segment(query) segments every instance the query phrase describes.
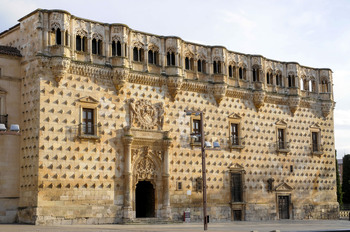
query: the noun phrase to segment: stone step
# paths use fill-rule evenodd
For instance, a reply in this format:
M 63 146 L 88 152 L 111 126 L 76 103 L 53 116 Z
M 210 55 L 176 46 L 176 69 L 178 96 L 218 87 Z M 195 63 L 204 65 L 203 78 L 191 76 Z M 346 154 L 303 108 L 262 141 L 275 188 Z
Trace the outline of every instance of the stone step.
M 136 218 L 134 219 L 128 219 L 123 221 L 123 224 L 138 224 L 142 225 L 143 224 L 166 224 L 183 223 L 180 221 L 174 221 L 169 219 L 155 218 Z

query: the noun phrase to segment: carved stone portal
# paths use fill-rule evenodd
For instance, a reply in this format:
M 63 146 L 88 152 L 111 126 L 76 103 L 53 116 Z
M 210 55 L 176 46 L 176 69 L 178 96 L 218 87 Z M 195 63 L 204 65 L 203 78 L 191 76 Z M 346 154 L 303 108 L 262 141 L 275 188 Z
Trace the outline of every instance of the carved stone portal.
M 129 107 L 130 123 L 130 127 L 134 127 L 134 126 L 147 130 L 161 130 L 163 129 L 164 117 L 164 110 L 163 103 L 152 104 L 150 101 L 142 99 L 135 102 L 135 100 L 130 98 Z

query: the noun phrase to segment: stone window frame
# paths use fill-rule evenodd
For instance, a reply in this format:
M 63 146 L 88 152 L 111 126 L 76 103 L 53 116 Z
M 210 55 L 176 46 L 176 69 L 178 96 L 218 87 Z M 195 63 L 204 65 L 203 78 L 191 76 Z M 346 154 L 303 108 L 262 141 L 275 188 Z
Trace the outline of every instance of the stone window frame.
M 1 88 L 0 86 L 0 114 L 2 121 L 0 121 L 0 123 L 1 123 L 5 124 L 6 128 L 8 126 L 7 123 L 7 119 L 8 117 L 6 111 L 6 98 L 7 92 L 2 89 Z M 1 71 L 1 67 L 0 69 Z
M 313 124 L 310 128 L 310 146 L 311 154 L 319 156 L 323 154 L 323 148 L 321 140 L 321 130 L 320 126 L 316 123 L 317 124 Z M 313 138 L 313 133 L 317 133 L 317 150 L 314 149 Z
M 228 117 L 229 135 L 228 141 L 230 150 L 232 152 L 233 148 L 234 149 L 242 150 L 245 146 L 244 145 L 244 138 L 242 135 L 241 123 L 242 119 L 240 115 L 235 113 L 233 113 Z M 238 126 L 238 144 L 233 144 L 231 138 L 232 131 L 231 130 L 231 124 L 237 124 Z
M 276 140 L 276 151 L 279 153 L 284 153 L 286 154 L 290 152 L 289 145 L 289 144 L 287 141 L 287 124 L 284 120 L 280 120 L 276 122 L 275 132 Z M 279 130 L 283 129 L 283 144 L 282 148 L 280 145 L 279 136 Z
M 236 70 L 237 68 L 235 64 L 233 63 L 235 62 L 230 62 L 228 66 L 228 77 L 232 79 L 236 79 L 237 78 L 236 75 Z
M 245 214 L 246 202 L 245 200 L 247 199 L 245 187 L 245 176 L 246 172 L 244 169 L 244 167 L 237 163 L 229 167 L 229 171 L 228 171 L 230 182 L 230 195 L 231 215 L 231 220 L 234 220 L 234 215 L 233 215 L 235 210 L 240 210 L 241 212 L 242 217 L 241 220 L 244 221 L 245 219 Z M 241 195 L 242 201 L 240 202 L 236 202 L 232 201 L 232 195 L 231 191 L 232 185 L 232 174 L 235 173 L 239 173 L 241 176 L 241 183 L 242 187 L 241 188 L 242 193 L 242 197 Z
M 200 115 L 198 115 L 192 114 L 190 117 L 190 142 L 191 140 L 190 144 L 193 149 L 193 146 L 201 146 L 201 142 L 200 138 L 196 141 L 195 139 L 191 137 L 192 136 L 194 132 L 193 133 L 194 127 L 194 120 L 199 120 L 200 122 L 201 118 Z
M 98 114 L 98 104 L 99 102 L 95 99 L 89 96 L 90 97 L 85 97 L 78 100 L 79 114 L 79 118 L 78 133 L 78 138 L 82 140 L 100 140 L 100 136 Z M 94 134 L 86 134 L 82 133 L 83 113 L 83 109 L 89 109 L 93 110 L 94 130 Z
M 183 186 L 183 182 L 181 181 L 177 181 L 176 184 L 176 191 L 182 191 L 184 189 Z

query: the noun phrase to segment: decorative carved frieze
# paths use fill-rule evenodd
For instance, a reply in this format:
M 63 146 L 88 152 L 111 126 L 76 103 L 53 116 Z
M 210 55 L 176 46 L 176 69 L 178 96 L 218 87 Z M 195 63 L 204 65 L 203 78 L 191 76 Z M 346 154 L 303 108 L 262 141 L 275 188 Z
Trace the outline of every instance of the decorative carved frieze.
M 183 77 L 175 76 L 169 76 L 167 79 L 166 83 L 168 88 L 169 93 L 173 101 L 174 101 L 177 94 L 181 89 L 183 82 Z
M 134 99 L 130 99 L 129 104 L 130 126 L 131 127 L 136 126 L 142 129 L 151 130 L 155 129 L 160 130 L 162 130 L 164 121 L 164 110 L 163 103 L 152 104 L 149 100 L 145 100 L 143 99 L 136 101 Z
M 182 90 L 187 91 L 202 93 L 208 93 L 208 85 L 203 83 L 193 82 L 184 82 L 182 86 Z
M 162 86 L 164 82 L 164 78 L 159 76 L 154 75 L 150 75 L 139 73 L 130 72 L 129 75 L 128 81 L 131 83 L 141 84 L 145 85 L 161 87 Z

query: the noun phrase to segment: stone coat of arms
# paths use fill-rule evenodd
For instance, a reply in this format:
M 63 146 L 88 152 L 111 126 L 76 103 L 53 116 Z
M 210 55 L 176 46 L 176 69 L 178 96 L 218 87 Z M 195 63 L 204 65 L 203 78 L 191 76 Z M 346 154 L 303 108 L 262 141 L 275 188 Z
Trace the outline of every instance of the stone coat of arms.
M 164 117 L 164 110 L 163 103 L 152 104 L 149 100 L 145 100 L 143 99 L 136 101 L 134 100 L 136 99 L 130 99 L 129 104 L 130 126 L 130 127 L 134 127 L 134 126 L 147 130 L 161 130 L 163 129 Z

